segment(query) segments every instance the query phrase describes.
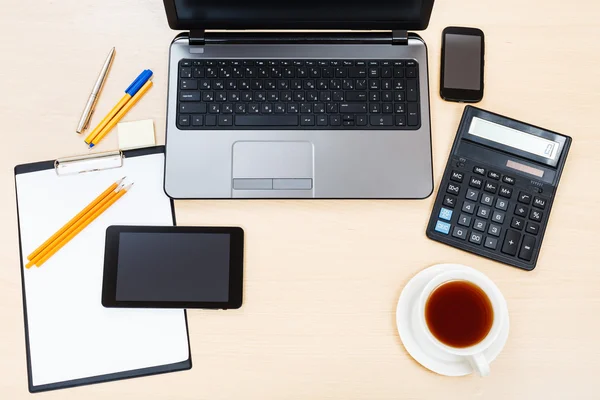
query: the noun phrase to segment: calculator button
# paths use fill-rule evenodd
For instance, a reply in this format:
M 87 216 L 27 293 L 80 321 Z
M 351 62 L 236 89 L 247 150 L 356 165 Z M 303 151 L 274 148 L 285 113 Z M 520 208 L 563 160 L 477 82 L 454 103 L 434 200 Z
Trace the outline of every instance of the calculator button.
M 467 213 L 469 214 L 473 214 L 475 209 L 475 204 L 471 202 L 467 201 L 463 202 L 462 211 Z
M 465 240 L 467 236 L 467 229 L 456 226 L 453 230 L 452 236 L 455 237 Z
M 490 209 L 489 207 L 481 206 L 479 206 L 476 216 L 486 219 L 489 217 Z
M 501 231 L 501 227 L 497 225 L 493 224 L 490 224 L 488 231 L 488 234 L 498 237 L 499 236 Z
M 458 195 L 460 190 L 460 186 L 455 184 L 449 183 L 446 191 L 451 194 Z
M 500 174 L 494 171 L 489 171 L 488 173 L 488 177 L 493 179 L 495 180 L 499 180 L 500 178 Z
M 540 211 L 533 209 L 532 208 L 529 218 L 531 219 L 538 222 L 542 220 L 543 213 Z
M 490 237 L 486 237 L 484 244 L 485 247 L 488 248 L 495 250 L 497 248 L 497 244 L 498 240 L 496 238 Z
M 525 204 L 530 204 L 531 200 L 531 195 L 527 193 L 523 192 L 520 192 L 519 194 L 518 201 Z
M 464 174 L 461 172 L 456 171 L 452 171 L 450 178 L 453 181 L 461 183 L 463 182 Z
M 484 194 L 481 199 L 481 203 L 487 205 L 492 206 L 493 204 L 494 197 L 490 195 L 486 194 Z
M 505 214 L 505 213 L 498 211 L 494 210 L 492 216 L 492 221 L 502 224 L 504 222 Z
M 479 195 L 479 191 L 474 190 L 470 188 L 467 191 L 466 198 L 473 201 L 477 202 L 478 200 Z
M 506 200 L 498 198 L 496 202 L 496 206 L 495 207 L 501 210 L 506 211 L 508 208 L 508 204 L 510 203 Z
M 443 202 L 443 206 L 444 205 L 448 207 L 454 208 L 454 207 L 456 203 L 456 197 L 448 195 L 445 195 Z
M 452 210 L 445 208 L 441 208 L 439 214 L 438 218 L 445 220 L 450 221 L 452 216 Z
M 520 205 L 516 204 L 518 205 L 515 205 L 515 215 L 523 217 L 527 217 L 529 209 L 527 207 Z
M 510 226 L 515 229 L 521 230 L 523 229 L 525 224 L 525 220 L 521 219 L 522 218 L 513 217 L 511 221 L 511 222 Z
M 516 255 L 518 246 L 520 240 L 521 234 L 518 232 L 511 230 L 507 230 L 502 247 L 501 251 L 506 254 L 512 255 L 512 256 Z
M 515 179 L 512 177 L 504 175 L 502 181 L 505 183 L 513 185 L 515 183 Z
M 546 200 L 538 197 L 536 195 L 533 200 L 533 206 L 537 208 L 544 209 L 546 204 Z
M 484 190 L 491 193 L 496 193 L 497 189 L 497 184 L 496 184 L 492 182 L 486 181 L 485 185 Z
M 485 169 L 483 167 L 479 167 L 475 166 L 473 169 L 473 172 L 478 174 L 481 175 L 485 176 Z
M 522 242 L 520 251 L 519 252 L 519 258 L 529 261 L 532 259 L 533 251 L 533 249 L 535 245 L 535 238 L 531 236 L 525 235 Z
M 500 188 L 499 195 L 503 197 L 510 198 L 512 195 L 512 189 L 502 186 Z
M 528 221 L 525 228 L 526 232 L 536 235 L 537 235 L 540 225 L 529 221 Z
M 460 214 L 459 218 L 457 222 L 460 225 L 468 227 L 470 226 L 472 217 L 465 214 Z
M 482 238 L 482 234 L 478 233 L 472 232 L 469 239 L 469 242 L 476 244 L 481 244 Z
M 449 233 L 451 225 L 449 223 L 437 220 L 439 221 L 436 222 L 435 231 L 446 235 Z
M 471 177 L 469 185 L 473 187 L 478 188 L 478 189 L 482 187 L 482 179 L 475 177 Z
M 473 224 L 473 229 L 483 232 L 485 232 L 486 226 L 487 226 L 487 222 L 479 219 L 475 219 L 474 226 Z

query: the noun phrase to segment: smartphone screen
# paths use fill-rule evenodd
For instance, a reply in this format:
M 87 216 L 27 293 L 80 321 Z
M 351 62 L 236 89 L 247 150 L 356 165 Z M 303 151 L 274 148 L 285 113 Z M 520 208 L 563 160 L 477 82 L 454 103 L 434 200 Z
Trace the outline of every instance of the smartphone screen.
M 483 96 L 484 35 L 481 30 L 474 28 L 449 27 L 444 29 L 442 42 L 441 78 L 440 93 L 442 98 L 449 101 L 476 102 L 480 101 Z

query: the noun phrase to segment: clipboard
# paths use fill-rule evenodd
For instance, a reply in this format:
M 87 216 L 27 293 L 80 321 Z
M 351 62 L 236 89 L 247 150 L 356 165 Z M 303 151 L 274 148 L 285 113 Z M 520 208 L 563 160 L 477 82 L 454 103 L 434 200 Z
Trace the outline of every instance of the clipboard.
M 190 369 L 192 365 L 186 310 L 131 309 L 104 309 L 101 304 L 101 294 L 105 228 L 116 224 L 173 226 L 175 222 L 173 200 L 167 197 L 163 190 L 164 145 L 148 148 L 24 164 L 15 167 L 15 185 L 16 191 L 28 380 L 28 390 L 32 393 Z M 124 175 L 137 184 L 130 192 L 83 231 L 40 268 L 24 269 L 25 257 L 105 188 Z

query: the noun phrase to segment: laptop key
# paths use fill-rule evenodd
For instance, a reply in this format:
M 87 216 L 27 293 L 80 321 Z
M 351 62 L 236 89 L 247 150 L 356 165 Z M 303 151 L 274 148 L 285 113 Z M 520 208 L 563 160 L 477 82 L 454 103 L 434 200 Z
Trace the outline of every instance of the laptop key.
M 314 126 L 315 122 L 315 116 L 313 115 L 304 115 L 300 117 L 301 121 L 301 126 Z
M 200 92 L 196 91 L 197 92 L 181 92 L 179 95 L 179 99 L 181 102 L 200 101 Z
M 229 115 L 219 115 L 219 119 L 218 117 L 219 122 L 219 126 L 232 126 L 233 123 L 232 118 L 233 120 L 233 116 Z
M 375 126 L 392 126 L 393 124 L 393 117 L 390 115 L 374 115 L 370 116 L 370 125 Z
M 328 117 L 325 115 L 318 115 L 316 119 L 316 122 L 317 126 L 327 126 L 328 124 Z
M 366 113 L 367 111 L 366 104 L 351 104 L 343 103 L 339 105 L 339 112 L 342 113 Z
M 277 115 L 271 115 L 267 116 L 259 115 L 254 115 L 250 116 L 246 115 L 236 115 L 234 119 L 236 126 L 298 126 L 298 116 L 296 115 L 285 116 Z M 314 124 L 314 118 L 313 121 Z

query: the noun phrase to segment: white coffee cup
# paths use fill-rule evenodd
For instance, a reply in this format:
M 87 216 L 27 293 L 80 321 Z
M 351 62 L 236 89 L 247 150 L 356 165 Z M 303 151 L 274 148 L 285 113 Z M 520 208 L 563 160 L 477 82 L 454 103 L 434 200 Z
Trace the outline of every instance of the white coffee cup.
M 484 351 L 496 340 L 505 321 L 508 317 L 505 313 L 505 309 L 502 305 L 503 301 L 503 297 L 500 291 L 492 281 L 484 275 L 473 271 L 461 270 L 454 270 L 437 274 L 425 287 L 420 296 L 417 311 L 417 329 L 436 347 L 447 354 L 464 357 L 468 360 L 474 370 L 481 376 L 487 376 L 490 372 L 489 362 L 485 358 Z M 482 289 L 491 302 L 494 318 L 491 328 L 485 338 L 473 346 L 462 348 L 451 347 L 439 341 L 430 331 L 425 318 L 425 307 L 428 300 L 433 291 L 440 286 L 451 281 L 466 281 L 471 283 Z

